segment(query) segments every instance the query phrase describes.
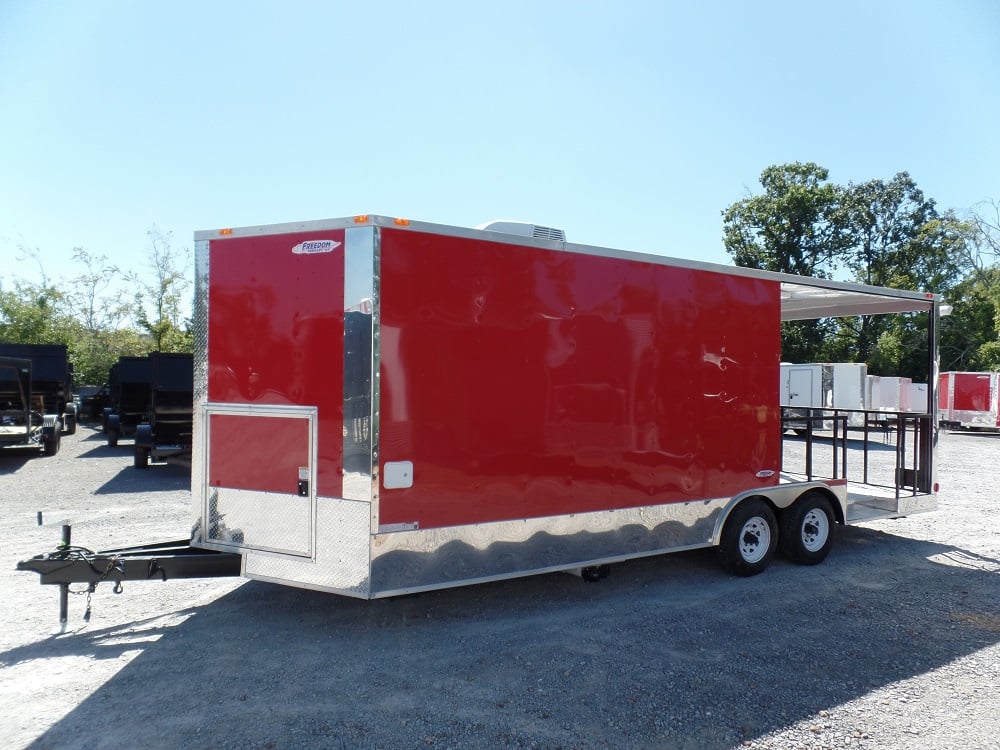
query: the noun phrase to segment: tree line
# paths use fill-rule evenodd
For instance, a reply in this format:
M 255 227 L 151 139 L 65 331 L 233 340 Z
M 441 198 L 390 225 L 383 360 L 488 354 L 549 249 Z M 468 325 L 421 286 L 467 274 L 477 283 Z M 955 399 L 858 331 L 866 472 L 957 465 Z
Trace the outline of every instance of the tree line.
M 815 163 L 795 163 L 769 166 L 760 176 L 761 192 L 736 201 L 722 212 L 724 246 L 737 265 L 786 273 L 838 279 L 871 285 L 940 293 L 953 311 L 943 319 L 939 336 L 941 370 L 1000 370 L 1000 203 L 983 202 L 962 219 L 950 211 L 941 212 L 905 171 L 886 181 L 878 179 L 840 185 L 830 182 L 827 169 Z M 873 374 L 923 378 L 927 360 L 926 314 L 869 316 L 783 323 L 782 360 L 793 362 L 865 362 Z
M 74 380 L 77 385 L 101 385 L 106 381 L 110 367 L 122 356 L 143 356 L 150 352 L 191 352 L 193 348 L 191 321 L 184 317 L 185 303 L 192 282 L 186 274 L 187 254 L 171 247 L 171 235 L 153 228 L 148 233 L 147 272 L 142 274 L 110 264 L 106 256 L 93 254 L 82 248 L 73 249 L 73 263 L 79 272 L 67 279 L 54 280 L 49 276 L 36 251 L 21 248 L 22 254 L 38 263 L 41 280 L 34 282 L 14 278 L 6 282 L 0 281 L 0 341 L 10 343 L 45 344 L 65 344 L 74 370 Z

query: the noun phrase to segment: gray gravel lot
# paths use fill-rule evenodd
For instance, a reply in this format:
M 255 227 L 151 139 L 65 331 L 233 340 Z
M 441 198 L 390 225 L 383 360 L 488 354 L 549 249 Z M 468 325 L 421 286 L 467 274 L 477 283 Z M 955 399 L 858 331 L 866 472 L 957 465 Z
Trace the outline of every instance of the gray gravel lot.
M 1000 437 L 944 433 L 939 449 L 940 511 L 911 518 L 843 529 L 829 558 L 819 567 L 799 567 L 779 559 L 762 575 L 748 579 L 727 578 L 710 549 L 613 565 L 610 577 L 595 585 L 557 574 L 375 601 L 363 601 L 239 579 L 128 583 L 120 596 L 103 584 L 94 595 L 91 623 L 82 622 L 84 596 L 70 597 L 70 632 L 54 638 L 58 594 L 31 574 L 14 571 L 17 561 L 54 548 L 60 528 L 35 525 L 38 510 L 49 520 L 74 519 L 74 543 L 99 548 L 184 537 L 189 530 L 189 476 L 181 466 L 131 467 L 131 443 L 108 449 L 94 426 L 84 424 L 53 458 L 0 453 L 3 523 L 0 529 L 0 745 L 4 748 L 217 748 L 282 750 L 286 748 L 962 748 L 1000 748 L 1000 554 L 996 470 L 1000 462 Z

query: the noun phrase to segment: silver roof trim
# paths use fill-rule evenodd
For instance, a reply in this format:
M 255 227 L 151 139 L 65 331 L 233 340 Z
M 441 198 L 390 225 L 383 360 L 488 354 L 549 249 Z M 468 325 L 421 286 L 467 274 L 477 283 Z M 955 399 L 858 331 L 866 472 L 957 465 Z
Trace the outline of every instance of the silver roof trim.
M 805 320 L 818 318 L 929 311 L 940 301 L 940 296 L 929 293 L 872 286 L 843 281 L 810 277 L 676 258 L 660 255 L 493 232 L 486 230 L 407 220 L 405 224 L 398 224 L 396 218 L 378 215 L 366 215 L 366 219 L 360 222 L 354 217 L 232 228 L 227 235 L 221 235 L 219 229 L 195 232 L 195 240 L 214 240 L 295 232 L 307 232 L 363 226 L 374 226 L 431 233 L 637 261 L 662 265 L 770 280 L 781 284 L 782 320 Z

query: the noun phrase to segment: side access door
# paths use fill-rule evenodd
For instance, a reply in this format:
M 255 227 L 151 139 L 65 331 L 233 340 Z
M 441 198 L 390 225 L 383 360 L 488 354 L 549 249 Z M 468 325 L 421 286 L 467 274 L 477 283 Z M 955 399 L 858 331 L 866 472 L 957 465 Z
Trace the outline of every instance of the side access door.
M 201 452 L 202 531 L 198 546 L 314 560 L 316 553 L 317 498 L 339 498 L 343 491 L 344 229 L 228 237 L 209 242 L 207 312 L 207 399 L 200 404 L 198 445 Z

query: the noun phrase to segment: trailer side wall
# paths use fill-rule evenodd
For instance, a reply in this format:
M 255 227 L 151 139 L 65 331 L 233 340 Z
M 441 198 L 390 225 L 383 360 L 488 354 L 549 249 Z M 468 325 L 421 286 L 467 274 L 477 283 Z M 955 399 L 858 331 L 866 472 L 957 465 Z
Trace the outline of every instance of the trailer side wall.
M 777 391 L 780 344 L 780 290 L 775 281 L 474 239 L 382 229 L 380 251 L 381 402 L 379 440 L 382 465 L 408 461 L 413 465 L 413 486 L 380 491 L 379 525 L 425 528 L 550 516 L 724 497 L 778 482 L 780 435 Z

